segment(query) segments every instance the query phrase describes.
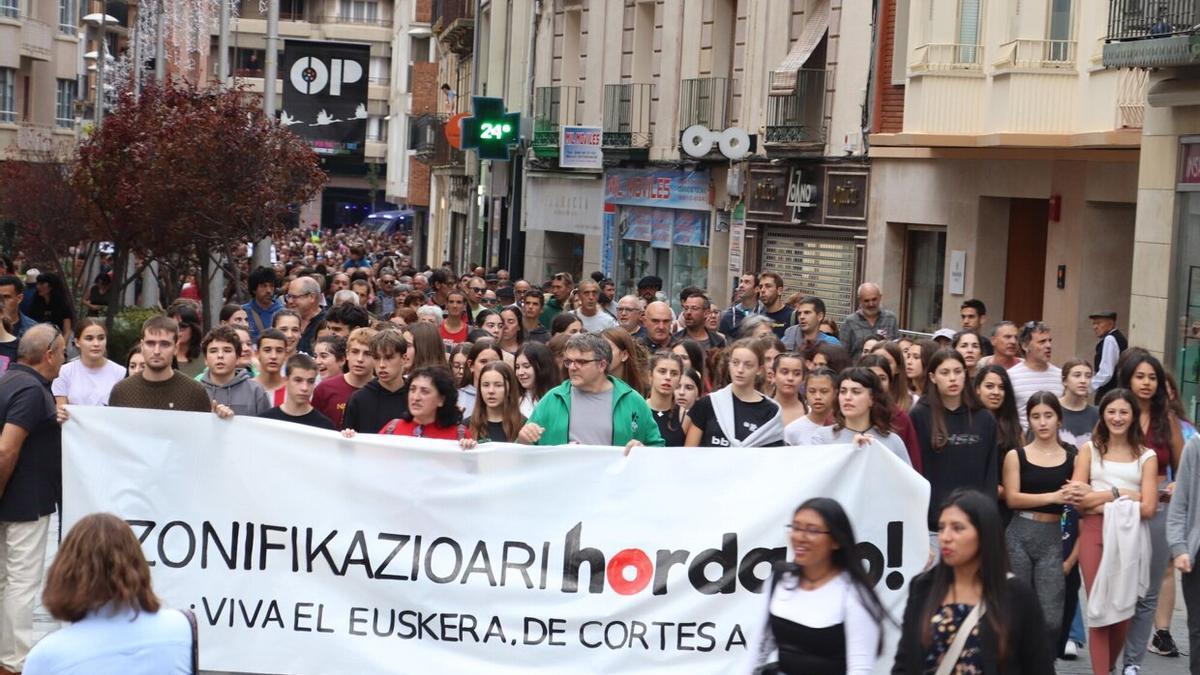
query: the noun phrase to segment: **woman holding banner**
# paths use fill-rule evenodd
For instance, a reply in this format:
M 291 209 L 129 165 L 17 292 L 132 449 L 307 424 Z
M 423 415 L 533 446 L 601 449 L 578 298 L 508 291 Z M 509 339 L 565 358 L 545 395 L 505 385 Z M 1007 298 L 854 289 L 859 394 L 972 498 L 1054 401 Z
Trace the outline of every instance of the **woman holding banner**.
M 402 418 L 391 420 L 378 432 L 383 434 L 463 441 L 470 438 L 470 432 L 462 421 L 462 415 L 458 405 L 458 393 L 449 369 L 436 366 L 426 366 L 415 370 L 411 375 L 407 388 L 408 409 Z
M 862 674 L 871 673 L 880 652 L 882 621 L 887 616 L 860 561 L 855 556 L 856 540 L 850 520 L 838 502 L 828 498 L 813 498 L 800 505 L 788 526 L 793 560 L 778 565 L 768 581 L 769 591 L 764 594 L 768 604 L 766 624 L 756 645 L 749 649 L 751 663 L 746 671 L 784 675 L 821 675 Z M 778 663 L 763 665 L 770 653 L 778 649 Z
M 783 436 L 782 416 L 779 405 L 758 390 L 765 362 L 765 348 L 760 340 L 743 338 L 737 341 L 729 349 L 728 371 L 730 384 L 700 399 L 687 414 L 693 426 L 687 431 L 685 445 L 689 447 L 764 447 L 781 445 Z
M 69 624 L 45 637 L 29 652 L 22 672 L 28 675 L 48 675 L 62 673 L 122 673 L 132 675 L 190 675 L 196 672 L 196 625 L 190 614 L 163 609 L 153 590 L 150 571 L 136 536 L 124 521 L 110 514 L 91 514 L 77 522 L 64 539 L 48 572 L 42 602 L 53 617 Z
M 994 495 L 968 488 L 953 491 L 936 514 L 941 560 L 934 568 L 912 580 L 892 673 L 896 675 L 947 675 L 951 673 L 995 673 L 999 675 L 1048 675 L 1054 673 L 1053 647 L 1036 598 L 1027 583 L 1008 574 L 1008 559 L 1004 541 L 1004 529 Z

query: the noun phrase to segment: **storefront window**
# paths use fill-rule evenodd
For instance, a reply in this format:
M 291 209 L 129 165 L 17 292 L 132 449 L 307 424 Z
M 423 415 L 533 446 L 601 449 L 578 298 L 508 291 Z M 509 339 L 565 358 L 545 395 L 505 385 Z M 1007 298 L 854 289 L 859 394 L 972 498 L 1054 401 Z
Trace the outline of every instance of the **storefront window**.
M 654 275 L 664 279 L 664 294 L 674 309 L 679 310 L 679 292 L 690 285 L 707 289 L 709 228 L 708 214 L 703 212 L 643 207 L 625 207 L 621 215 L 620 265 L 618 282 L 622 294 L 636 293 L 636 284 L 643 276 Z
M 1193 418 L 1200 409 L 1200 192 L 1180 192 L 1178 196 L 1180 205 L 1179 241 L 1176 252 L 1179 281 L 1176 287 L 1181 290 L 1176 300 L 1179 307 L 1175 314 L 1179 319 L 1175 329 L 1179 338 L 1180 357 L 1178 378 L 1181 384 L 1181 397 L 1185 408 Z
M 932 333 L 942 326 L 942 314 L 946 235 L 944 230 L 910 228 L 906 234 L 905 289 L 905 299 L 903 325 L 920 332 Z

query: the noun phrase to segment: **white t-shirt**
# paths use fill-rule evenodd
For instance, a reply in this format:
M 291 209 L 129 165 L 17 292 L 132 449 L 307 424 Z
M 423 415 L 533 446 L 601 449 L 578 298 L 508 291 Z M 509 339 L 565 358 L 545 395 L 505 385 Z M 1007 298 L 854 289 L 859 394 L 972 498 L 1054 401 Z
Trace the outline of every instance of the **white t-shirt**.
M 1050 364 L 1045 371 L 1037 371 L 1029 368 L 1026 362 L 1021 362 L 1006 371 L 1013 385 L 1015 400 L 1022 429 L 1028 430 L 1028 424 L 1025 407 L 1032 395 L 1039 391 L 1049 391 L 1057 397 L 1063 393 L 1063 386 L 1060 368 Z
M 84 366 L 82 360 L 76 360 L 66 364 L 61 368 L 58 376 L 52 383 L 51 387 L 53 395 L 67 397 L 68 403 L 77 405 L 98 406 L 106 405 L 112 388 L 126 377 L 125 368 L 108 359 L 99 369 L 90 369 Z
M 836 431 L 834 426 L 820 427 L 813 435 L 810 444 L 815 445 L 840 444 L 846 443 L 853 444 L 857 433 L 849 429 L 845 428 Z M 899 458 L 902 462 L 911 467 L 911 461 L 906 447 L 898 435 L 893 432 L 884 435 L 873 428 L 865 433 Z
M 581 309 L 574 312 L 574 314 L 580 321 L 585 331 L 591 333 L 598 333 L 608 328 L 620 326 L 615 318 L 602 309 L 597 308 L 596 314 L 590 317 L 585 315 Z
M 784 431 L 784 440 L 785 444 L 790 446 L 803 445 L 811 445 L 813 436 L 817 430 L 823 427 L 810 420 L 808 415 L 804 415 L 787 425 Z

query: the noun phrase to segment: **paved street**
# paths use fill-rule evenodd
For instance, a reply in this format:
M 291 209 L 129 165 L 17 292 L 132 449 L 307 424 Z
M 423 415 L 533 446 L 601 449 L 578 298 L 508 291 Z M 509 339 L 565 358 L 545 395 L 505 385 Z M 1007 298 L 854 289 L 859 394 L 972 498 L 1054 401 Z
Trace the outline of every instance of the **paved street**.
M 1188 661 L 1187 654 L 1191 651 L 1187 641 L 1186 616 L 1182 600 L 1182 593 L 1177 589 L 1176 595 L 1177 601 L 1171 624 L 1171 632 L 1182 654 L 1180 658 L 1165 658 L 1149 652 L 1143 665 L 1142 675 L 1188 675 Z M 1091 664 L 1086 647 L 1080 650 L 1080 657 L 1074 661 L 1056 661 L 1056 671 L 1061 675 L 1092 675 Z

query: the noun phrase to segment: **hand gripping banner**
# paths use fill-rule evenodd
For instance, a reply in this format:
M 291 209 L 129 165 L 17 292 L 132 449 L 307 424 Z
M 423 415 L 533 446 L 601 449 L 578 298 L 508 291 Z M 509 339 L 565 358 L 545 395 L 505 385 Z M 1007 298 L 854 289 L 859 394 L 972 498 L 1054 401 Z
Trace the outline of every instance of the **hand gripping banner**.
M 736 672 L 766 618 L 763 586 L 772 562 L 788 556 L 786 527 L 799 503 L 812 496 L 833 496 L 847 509 L 861 543 L 857 550 L 894 618 L 901 617 L 908 580 L 925 566 L 929 550 L 925 522 L 928 485 L 882 447 L 831 446 L 757 449 L 637 448 L 627 458 L 619 448 L 579 446 L 544 448 L 497 444 L 466 452 L 447 442 L 367 435 L 352 439 L 295 424 L 257 419 L 218 420 L 213 414 L 74 407 L 64 429 L 64 530 L 89 512 L 113 512 L 131 524 L 152 567 L 155 588 L 168 606 L 194 608 L 200 623 L 201 664 L 204 669 L 258 673 L 642 673 L 692 675 Z

